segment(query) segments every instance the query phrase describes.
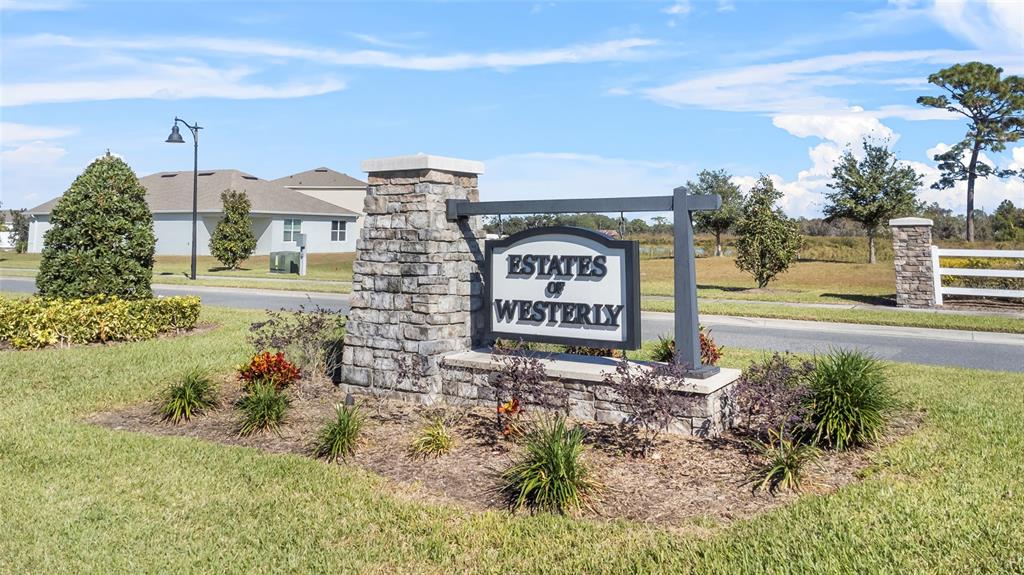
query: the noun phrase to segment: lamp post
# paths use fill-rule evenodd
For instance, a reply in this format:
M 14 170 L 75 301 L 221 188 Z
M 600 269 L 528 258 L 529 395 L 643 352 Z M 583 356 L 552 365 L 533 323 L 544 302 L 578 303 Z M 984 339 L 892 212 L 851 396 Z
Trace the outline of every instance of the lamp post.
M 191 271 L 190 280 L 196 280 L 197 256 L 197 210 L 198 188 L 198 131 L 203 128 L 197 125 L 199 124 L 191 125 L 175 116 L 171 132 L 165 143 L 185 143 L 179 131 L 178 124 L 179 122 L 188 128 L 192 135 L 194 143 L 194 162 L 193 185 L 192 220 L 191 263 Z

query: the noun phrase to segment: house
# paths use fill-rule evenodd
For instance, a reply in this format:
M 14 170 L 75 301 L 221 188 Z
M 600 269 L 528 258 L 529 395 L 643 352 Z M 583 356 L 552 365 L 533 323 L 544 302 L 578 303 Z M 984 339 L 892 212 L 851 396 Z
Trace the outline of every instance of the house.
M 238 170 L 202 170 L 198 174 L 198 199 L 197 254 L 209 255 L 209 240 L 222 214 L 221 191 L 228 190 L 245 192 L 251 203 L 252 227 L 257 238 L 256 256 L 279 251 L 297 251 L 298 234 L 305 233 L 308 253 L 353 252 L 361 225 L 362 198 L 356 199 L 359 194 L 365 195 L 365 184 L 333 170 L 304 172 L 295 176 L 312 173 L 316 176 L 295 178 L 296 189 L 282 185 L 280 180 L 268 181 Z M 153 214 L 157 255 L 191 255 L 191 238 L 193 171 L 155 173 L 139 179 L 147 191 L 146 199 Z M 41 252 L 45 232 L 50 228 L 50 215 L 59 197 L 26 211 L 30 219 L 28 252 Z M 336 200 L 326 202 L 320 195 Z
M 319 167 L 314 169 L 272 180 L 273 183 L 347 209 L 360 214 L 363 214 L 367 183 L 340 172 L 324 167 Z M 358 225 L 362 225 L 361 217 Z

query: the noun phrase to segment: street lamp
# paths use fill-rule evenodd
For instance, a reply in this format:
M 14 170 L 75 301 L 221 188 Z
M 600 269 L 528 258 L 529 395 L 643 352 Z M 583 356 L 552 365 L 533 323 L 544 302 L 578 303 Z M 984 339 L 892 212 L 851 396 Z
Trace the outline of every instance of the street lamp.
M 175 117 L 171 132 L 165 143 L 185 143 L 179 131 L 178 124 L 179 122 L 189 129 L 192 133 L 194 144 L 194 163 L 193 186 L 192 219 L 191 267 L 191 280 L 196 280 L 197 256 L 197 210 L 198 188 L 198 131 L 203 128 L 197 125 L 190 125 L 185 121 Z

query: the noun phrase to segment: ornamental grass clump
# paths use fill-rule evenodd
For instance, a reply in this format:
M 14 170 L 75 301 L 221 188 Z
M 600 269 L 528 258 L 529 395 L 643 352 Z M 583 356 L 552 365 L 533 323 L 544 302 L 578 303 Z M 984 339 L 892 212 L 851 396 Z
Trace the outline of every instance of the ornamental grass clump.
M 777 430 L 769 430 L 767 442 L 754 442 L 753 446 L 763 461 L 750 478 L 749 483 L 754 483 L 754 490 L 765 489 L 773 494 L 781 490 L 799 491 L 802 487 L 805 470 L 808 464 L 815 461 L 821 451 L 816 446 L 803 443 L 788 434 L 784 427 Z
M 878 439 L 884 430 L 887 413 L 897 404 L 887 381 L 884 365 L 876 358 L 858 351 L 835 350 L 818 360 L 815 368 L 808 376 L 808 396 L 805 402 L 813 432 L 813 442 L 840 450 L 868 444 Z
M 599 483 L 591 476 L 591 472 L 582 458 L 584 432 L 581 427 L 567 428 L 565 418 L 561 415 L 544 419 L 527 433 L 525 440 L 525 453 L 501 475 L 501 489 L 508 499 L 511 509 L 518 510 L 525 507 L 533 511 L 546 511 L 562 514 L 567 511 L 589 506 L 589 499 L 599 490 Z
M 364 417 L 357 406 L 340 404 L 335 406 L 335 417 L 320 432 L 313 447 L 316 457 L 328 459 L 331 463 L 346 458 L 354 454 L 365 422 Z
M 239 436 L 247 436 L 257 432 L 276 431 L 285 420 L 286 414 L 291 402 L 283 390 L 276 387 L 271 382 L 258 382 L 249 387 L 245 395 L 238 401 L 237 405 L 242 413 L 242 422 L 239 429 Z
M 449 426 L 443 417 L 435 416 L 430 422 L 411 443 L 409 451 L 411 457 L 420 459 L 435 458 L 439 457 L 450 452 L 454 445 L 454 436 Z
M 197 368 L 187 372 L 180 382 L 171 386 L 164 392 L 162 402 L 158 411 L 164 421 L 169 421 L 174 424 L 190 420 L 194 417 L 218 406 L 214 383 L 207 372 Z

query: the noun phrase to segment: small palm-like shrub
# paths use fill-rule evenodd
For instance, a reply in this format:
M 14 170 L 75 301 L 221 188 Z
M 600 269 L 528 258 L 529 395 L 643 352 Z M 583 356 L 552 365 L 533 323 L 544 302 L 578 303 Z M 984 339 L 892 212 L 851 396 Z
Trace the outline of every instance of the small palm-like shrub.
M 886 413 L 896 404 L 893 395 L 887 383 L 884 366 L 878 359 L 858 351 L 835 350 L 817 361 L 816 367 L 808 376 L 809 395 L 806 403 L 814 435 L 814 442 L 841 450 L 854 446 L 868 444 L 878 439 L 884 429 Z
M 787 435 L 784 428 L 777 430 L 770 430 L 768 441 L 754 443 L 755 448 L 765 462 L 755 471 L 750 480 L 754 485 L 754 489 L 766 489 L 773 494 L 780 490 L 800 491 L 806 465 L 816 459 L 821 451 L 817 447 L 800 442 Z
M 410 455 L 415 458 L 439 457 L 449 452 L 454 444 L 454 437 L 444 418 L 437 416 L 429 423 L 413 441 L 410 446 Z
M 240 435 L 245 436 L 261 431 L 275 430 L 284 422 L 287 410 L 290 405 L 290 400 L 283 390 L 279 389 L 269 382 L 257 382 L 248 388 L 248 392 L 239 400 L 237 404 L 243 415 L 242 423 L 239 430 Z
M 354 454 L 357 443 L 364 424 L 364 417 L 357 406 L 338 404 L 335 411 L 335 418 L 326 425 L 319 433 L 314 448 L 315 455 L 331 461 L 336 461 Z
M 218 404 L 216 396 L 214 383 L 207 373 L 198 369 L 193 369 L 186 374 L 180 383 L 170 386 L 164 393 L 159 412 L 163 420 L 176 424 L 187 421 L 209 409 L 215 408 Z
M 567 510 L 580 508 L 587 505 L 589 499 L 600 486 L 591 476 L 589 469 L 582 459 L 583 447 L 583 430 L 579 426 L 567 430 L 565 418 L 560 415 L 543 420 L 527 434 L 525 442 L 526 453 L 501 475 L 501 488 L 509 499 L 511 507 L 516 510 L 526 507 L 535 510 L 563 513 Z
M 701 362 L 704 365 L 716 365 L 722 356 L 724 347 L 718 345 L 710 335 L 710 329 L 706 331 L 703 326 L 699 326 L 699 339 Z M 651 357 L 656 361 L 670 363 L 675 361 L 675 342 L 674 338 L 664 336 L 660 336 L 652 351 Z

